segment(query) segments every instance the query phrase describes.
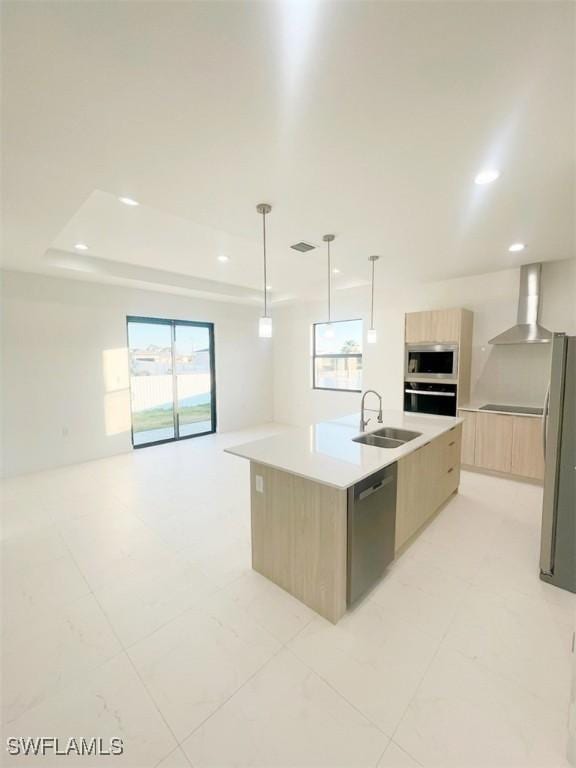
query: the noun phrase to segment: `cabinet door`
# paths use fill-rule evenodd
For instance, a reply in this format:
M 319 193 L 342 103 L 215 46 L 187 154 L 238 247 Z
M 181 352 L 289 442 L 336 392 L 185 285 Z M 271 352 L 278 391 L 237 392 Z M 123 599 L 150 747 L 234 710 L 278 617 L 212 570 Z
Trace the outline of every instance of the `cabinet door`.
M 420 526 L 420 515 L 419 511 L 422 503 L 424 479 L 422 475 L 424 464 L 421 457 L 424 449 L 422 448 L 398 460 L 397 479 L 397 503 L 395 545 L 396 551 L 405 543 Z
M 468 411 L 459 411 L 458 414 L 464 421 L 462 427 L 462 447 L 461 460 L 463 464 L 473 466 L 475 463 L 475 449 L 476 427 L 476 413 Z
M 434 340 L 432 337 L 434 329 L 433 326 L 433 313 L 430 311 L 407 313 L 405 317 L 405 342 L 410 343 L 428 342 Z
M 475 460 L 476 466 L 505 473 L 510 473 L 511 469 L 513 422 L 513 416 L 477 412 L 476 417 Z
M 447 310 L 436 310 L 407 313 L 405 320 L 405 339 L 407 343 L 450 342 L 459 342 L 461 326 L 461 309 L 449 309 Z
M 438 310 L 433 313 L 433 326 L 435 337 L 433 340 L 441 342 L 459 342 L 461 326 L 461 309 L 449 309 L 447 310 Z
M 517 475 L 537 479 L 544 479 L 544 461 L 542 439 L 542 418 L 515 416 L 513 420 L 513 431 L 511 465 L 511 472 Z
M 437 438 L 420 449 L 421 459 L 421 483 L 417 509 L 418 527 L 422 526 L 437 508 L 440 504 L 440 479 L 443 473 L 443 467 L 445 462 L 446 448 Z

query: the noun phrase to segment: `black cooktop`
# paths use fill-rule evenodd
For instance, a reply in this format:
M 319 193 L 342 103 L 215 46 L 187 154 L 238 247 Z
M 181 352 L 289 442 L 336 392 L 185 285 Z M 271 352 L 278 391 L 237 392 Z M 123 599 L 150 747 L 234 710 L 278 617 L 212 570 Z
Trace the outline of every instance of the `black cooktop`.
M 543 409 L 538 407 L 519 406 L 492 404 L 487 404 L 480 407 L 479 410 L 485 410 L 509 413 L 536 415 L 543 415 Z

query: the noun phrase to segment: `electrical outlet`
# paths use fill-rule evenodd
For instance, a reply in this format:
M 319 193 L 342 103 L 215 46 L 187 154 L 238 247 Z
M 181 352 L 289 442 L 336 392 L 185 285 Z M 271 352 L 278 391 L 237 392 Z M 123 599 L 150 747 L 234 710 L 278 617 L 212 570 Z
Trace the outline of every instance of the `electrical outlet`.
M 256 492 L 261 493 L 265 492 L 264 491 L 264 484 L 263 477 L 260 475 L 256 475 L 255 478 L 255 486 Z

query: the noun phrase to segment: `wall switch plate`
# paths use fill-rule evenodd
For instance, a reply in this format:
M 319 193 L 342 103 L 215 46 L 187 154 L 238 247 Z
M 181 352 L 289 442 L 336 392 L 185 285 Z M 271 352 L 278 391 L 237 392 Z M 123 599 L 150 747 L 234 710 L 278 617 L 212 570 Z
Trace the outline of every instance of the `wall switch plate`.
M 265 492 L 264 491 L 264 486 L 263 477 L 260 475 L 256 475 L 255 478 L 255 486 L 256 492 L 261 493 Z

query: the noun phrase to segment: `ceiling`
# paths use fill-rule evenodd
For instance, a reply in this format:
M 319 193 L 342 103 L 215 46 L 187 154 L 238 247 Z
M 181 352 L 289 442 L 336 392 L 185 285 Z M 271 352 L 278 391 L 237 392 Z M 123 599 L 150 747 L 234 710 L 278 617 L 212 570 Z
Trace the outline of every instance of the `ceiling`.
M 333 259 L 337 288 L 363 284 L 369 279 L 369 254 L 381 254 L 380 274 L 417 276 L 426 280 L 504 269 L 524 262 L 575 257 L 575 173 L 574 6 L 572 2 L 288 2 L 43 2 L 3 2 L 3 263 L 8 268 L 111 282 L 155 284 L 161 289 L 206 293 L 229 300 L 254 301 L 262 284 L 261 221 L 254 207 L 261 201 L 273 204 L 268 220 L 270 265 L 269 280 L 275 301 L 322 295 L 327 265 L 321 235 L 334 232 Z M 474 174 L 487 166 L 500 168 L 501 178 L 487 186 L 474 185 Z M 303 239 L 321 246 L 305 255 L 291 250 L 289 245 Z M 529 244 L 525 253 L 508 253 L 508 245 L 518 240 Z M 117 199 L 125 194 L 141 202 L 139 207 L 126 207 Z M 72 255 L 77 241 L 90 245 L 87 254 Z

